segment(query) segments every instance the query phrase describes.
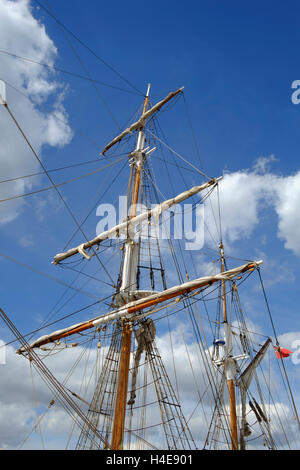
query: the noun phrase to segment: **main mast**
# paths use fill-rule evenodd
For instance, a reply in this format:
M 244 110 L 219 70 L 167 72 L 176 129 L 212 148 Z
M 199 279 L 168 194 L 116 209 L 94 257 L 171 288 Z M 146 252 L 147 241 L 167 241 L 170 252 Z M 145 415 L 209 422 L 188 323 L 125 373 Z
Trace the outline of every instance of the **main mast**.
M 130 324 L 125 320 L 122 321 L 122 333 L 121 354 L 120 358 L 118 380 L 113 422 L 111 448 L 113 450 L 120 450 L 123 446 L 123 440 L 125 421 L 125 415 L 127 399 L 128 381 L 132 332 Z M 121 286 L 120 290 L 121 294 L 118 297 L 119 308 L 127 302 L 131 291 L 136 289 L 136 280 L 138 253 L 139 247 L 135 241 L 128 238 L 125 244 L 125 252 Z M 136 147 L 133 153 L 134 177 L 132 187 L 130 212 L 129 219 L 136 217 L 136 210 L 139 196 L 140 184 L 143 167 L 145 135 L 143 131 L 144 124 L 139 129 Z M 149 99 L 150 84 L 149 83 L 143 106 L 142 116 L 146 111 Z

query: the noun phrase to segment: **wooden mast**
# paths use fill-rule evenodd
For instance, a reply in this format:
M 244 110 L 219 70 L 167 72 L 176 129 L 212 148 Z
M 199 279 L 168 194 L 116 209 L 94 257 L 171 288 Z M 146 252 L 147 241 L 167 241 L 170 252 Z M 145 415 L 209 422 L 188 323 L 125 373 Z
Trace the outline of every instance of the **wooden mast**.
M 232 450 L 238 450 L 238 437 L 237 426 L 236 403 L 235 393 L 234 374 L 233 370 L 235 365 L 232 356 L 232 342 L 230 324 L 229 326 L 227 316 L 226 293 L 226 282 L 224 279 L 222 282 L 222 294 L 223 316 L 223 320 L 225 331 L 225 346 L 226 350 L 225 367 L 229 396 L 230 427 L 231 431 L 231 436 Z M 223 273 L 225 270 L 225 259 L 223 247 L 223 243 L 220 243 L 219 247 L 221 256 L 221 272 Z
M 127 395 L 130 358 L 131 342 L 131 330 L 130 325 L 125 321 L 122 326 L 122 336 L 121 355 L 120 359 L 118 380 L 117 393 L 114 412 L 111 447 L 112 450 L 120 450 L 123 446 L 123 438 L 125 422 L 126 401 Z
M 122 335 L 121 352 L 118 377 L 117 392 L 114 413 L 111 447 L 112 450 L 119 450 L 123 448 L 123 442 L 127 396 L 130 360 L 131 342 L 132 333 L 130 324 L 125 320 L 122 325 Z M 144 141 L 143 126 L 139 130 L 136 150 L 140 155 L 136 158 L 135 165 L 136 167 L 132 189 L 130 213 L 130 217 L 131 219 L 135 217 L 138 200 L 143 159 L 143 155 L 141 155 L 144 145 Z M 149 97 L 150 85 L 148 85 L 147 93 L 144 102 L 142 114 L 143 115 L 147 108 Z M 127 246 L 129 255 L 133 254 L 130 250 L 130 245 L 131 241 L 127 241 Z

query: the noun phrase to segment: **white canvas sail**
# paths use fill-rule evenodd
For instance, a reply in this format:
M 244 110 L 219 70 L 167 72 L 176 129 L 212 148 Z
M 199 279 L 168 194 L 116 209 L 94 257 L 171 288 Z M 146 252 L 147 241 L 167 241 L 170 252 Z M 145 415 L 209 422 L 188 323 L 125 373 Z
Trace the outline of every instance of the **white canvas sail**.
M 98 244 L 107 239 L 124 234 L 130 234 L 136 225 L 148 219 L 154 218 L 156 222 L 162 212 L 168 209 L 174 205 L 178 204 L 187 199 L 217 183 L 222 177 L 219 177 L 211 180 L 201 185 L 192 188 L 179 194 L 175 197 L 165 201 L 159 204 L 154 208 L 128 220 L 104 232 L 103 232 L 93 239 L 67 251 L 67 252 L 58 254 L 54 257 L 53 264 L 57 264 L 62 261 L 78 253 L 79 253 L 88 259 L 91 257 L 84 251 Z
M 234 279 L 234 277 L 249 270 L 254 269 L 262 263 L 260 259 L 259 261 L 254 261 L 213 276 L 207 276 L 190 281 L 183 284 L 172 287 L 166 290 L 146 297 L 137 301 L 130 302 L 123 307 L 113 311 L 105 315 L 99 316 L 91 320 L 73 325 L 67 328 L 56 331 L 48 335 L 41 337 L 30 345 L 31 348 L 38 347 L 42 345 L 85 330 L 123 318 L 130 317 L 130 315 L 157 304 L 173 298 L 179 295 L 188 293 L 198 288 L 224 280 L 228 281 Z

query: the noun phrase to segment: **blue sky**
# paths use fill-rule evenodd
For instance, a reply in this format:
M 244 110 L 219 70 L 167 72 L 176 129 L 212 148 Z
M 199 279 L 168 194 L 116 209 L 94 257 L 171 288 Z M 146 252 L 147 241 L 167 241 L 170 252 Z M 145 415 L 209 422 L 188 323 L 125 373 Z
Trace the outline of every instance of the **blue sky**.
M 35 103 L 35 110 L 25 107 L 26 99 L 8 85 L 7 101 L 48 169 L 96 159 L 102 149 L 124 126 L 141 104 L 143 97 L 135 89 L 145 93 L 147 84 L 151 82 L 151 99 L 153 103 L 183 85 L 184 97 L 158 118 L 169 144 L 197 167 L 200 156 L 204 171 L 211 176 L 227 175 L 224 214 L 237 223 L 235 232 L 225 223 L 224 234 L 229 255 L 245 259 L 264 258 L 263 276 L 278 335 L 290 335 L 283 345 L 291 348 L 291 340 L 300 339 L 298 289 L 300 246 L 300 215 L 299 143 L 300 106 L 292 103 L 292 81 L 300 79 L 299 42 L 299 4 L 292 2 L 189 1 L 175 4 L 169 1 L 145 3 L 136 2 L 52 1 L 50 5 L 58 19 L 130 83 L 134 88 L 68 35 L 76 55 L 56 22 L 34 1 L 29 3 L 32 15 L 46 30 L 36 27 L 31 41 L 25 15 L 14 19 L 19 36 L 15 38 L 0 33 L 0 49 L 85 76 L 78 57 L 93 78 L 128 91 L 120 91 L 97 84 L 98 91 L 87 81 L 58 72 L 49 72 L 42 67 L 0 54 L 1 78 L 30 96 Z M 67 283 L 71 282 L 75 275 L 50 264 L 53 256 L 62 249 L 74 230 L 74 222 L 62 206 L 53 190 L 28 197 L 24 204 L 13 209 L 12 202 L 2 203 L 1 252 Z M 1 258 L 3 276 L 0 288 L 2 307 L 12 318 L 23 333 L 35 328 L 51 309 L 66 287 Z M 78 220 L 82 219 L 102 191 L 107 191 L 102 202 L 115 203 L 118 191 L 108 183 L 124 165 L 125 159 L 112 168 L 61 188 L 62 193 Z M 2 179 L 23 175 L 39 170 L 2 108 L 0 118 L 5 130 L 0 138 L 8 152 L 2 154 Z M 261 294 L 253 284 L 244 292 L 246 305 L 265 334 L 273 335 Z M 99 168 L 98 162 L 87 165 L 53 174 L 54 181 L 58 183 Z M 48 186 L 50 181 L 40 176 L 25 187 L 7 186 L 5 197 Z M 287 364 L 295 389 L 299 388 L 300 368 L 289 360 Z M 91 298 L 79 296 L 69 303 L 66 313 L 92 302 Z M 71 126 L 72 132 L 60 123 L 53 129 L 50 117 L 54 109 Z M 84 228 L 93 238 L 98 220 L 94 209 Z M 126 164 L 117 181 L 117 188 L 125 193 L 128 175 Z M 176 172 L 171 170 L 174 187 L 184 191 L 185 185 Z M 191 186 L 197 183 L 196 173 L 184 172 Z M 163 183 L 165 175 L 155 158 L 159 182 Z M 99 285 L 95 282 L 86 288 L 93 296 Z M 189 123 L 190 118 L 197 140 L 198 156 Z M 241 174 L 245 176 L 241 188 L 233 189 Z M 170 184 L 163 192 L 168 197 L 174 195 Z M 10 339 L 6 330 L 0 329 L 3 339 Z M 238 207 L 241 201 L 245 208 L 240 214 Z M 100 293 L 105 295 L 106 289 L 102 282 Z M 103 166 L 112 160 L 99 159 Z M 28 14 L 28 2 L 21 3 Z M 79 243 L 83 237 L 78 235 L 73 239 Z M 230 268 L 239 262 L 230 259 Z M 46 121 L 40 129 L 39 118 Z M 249 210 L 253 201 L 254 213 Z M 11 2 L 0 0 L 6 6 Z

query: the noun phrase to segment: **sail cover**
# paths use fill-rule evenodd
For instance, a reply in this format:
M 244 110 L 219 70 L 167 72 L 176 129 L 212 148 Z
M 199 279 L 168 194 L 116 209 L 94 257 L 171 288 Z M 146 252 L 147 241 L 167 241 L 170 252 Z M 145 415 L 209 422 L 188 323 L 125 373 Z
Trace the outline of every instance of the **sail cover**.
M 133 318 L 133 314 L 139 312 L 144 309 L 148 308 L 181 295 L 187 294 L 197 289 L 223 280 L 228 281 L 232 280 L 240 274 L 258 267 L 263 262 L 260 260 L 251 262 L 216 275 L 203 277 L 172 287 L 161 292 L 156 293 L 139 300 L 128 303 L 121 308 L 95 318 L 69 327 L 41 337 L 30 345 L 31 348 L 37 347 L 86 330 L 104 324 L 124 318 L 128 319 Z M 24 352 L 24 349 L 20 349 L 19 352 Z
M 61 261 L 79 253 L 88 259 L 91 257 L 84 251 L 98 244 L 107 239 L 124 234 L 128 236 L 137 224 L 141 223 L 145 220 L 153 218 L 157 222 L 159 217 L 162 212 L 194 195 L 207 188 L 217 183 L 223 177 L 219 177 L 211 180 L 201 185 L 193 187 L 181 193 L 175 197 L 165 201 L 159 204 L 154 208 L 141 214 L 110 229 L 104 232 L 103 232 L 93 239 L 76 247 L 71 249 L 64 253 L 59 253 L 54 257 L 53 264 L 57 264 Z
M 184 88 L 183 86 L 177 90 L 169 93 L 166 97 L 155 105 L 150 109 L 143 114 L 139 120 L 126 129 L 119 135 L 112 140 L 104 149 L 101 153 L 104 155 L 107 150 L 108 150 L 117 143 L 121 141 L 125 136 L 129 134 L 133 131 L 142 128 L 145 124 L 146 120 L 150 117 L 156 112 L 165 104 L 171 99 L 181 92 Z

